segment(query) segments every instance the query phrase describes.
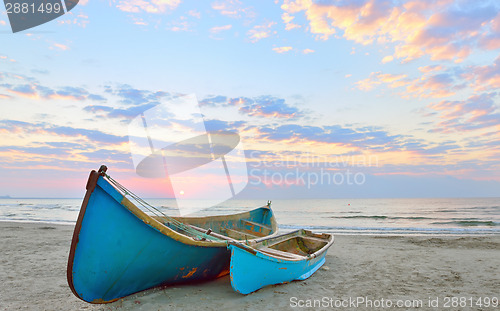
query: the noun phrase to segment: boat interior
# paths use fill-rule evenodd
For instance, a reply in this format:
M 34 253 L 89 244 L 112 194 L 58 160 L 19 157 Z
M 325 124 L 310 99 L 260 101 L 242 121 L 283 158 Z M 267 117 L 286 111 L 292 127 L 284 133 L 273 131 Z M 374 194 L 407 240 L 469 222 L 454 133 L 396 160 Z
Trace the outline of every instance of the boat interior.
M 198 231 L 218 237 L 224 238 L 225 237 L 236 240 L 248 240 L 255 239 L 271 235 L 274 231 L 271 221 L 269 214 L 268 216 L 269 209 L 260 209 L 258 213 L 250 213 L 247 218 L 235 218 L 224 216 L 215 216 L 211 218 L 181 217 L 172 217 L 179 221 Z M 165 221 L 160 217 L 154 217 L 168 227 L 182 234 L 187 234 L 183 230 L 170 223 Z
M 289 259 L 302 259 L 306 256 L 312 255 L 326 246 L 329 242 L 329 235 L 301 235 L 297 236 L 291 236 L 284 240 L 279 240 L 273 243 L 271 242 L 267 245 L 256 246 L 262 252 L 270 255 L 277 256 Z

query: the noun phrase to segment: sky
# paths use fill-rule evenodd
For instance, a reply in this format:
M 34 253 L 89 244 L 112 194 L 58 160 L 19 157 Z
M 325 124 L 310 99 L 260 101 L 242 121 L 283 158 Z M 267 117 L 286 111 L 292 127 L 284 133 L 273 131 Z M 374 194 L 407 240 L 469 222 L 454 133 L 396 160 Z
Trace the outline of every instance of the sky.
M 129 131 L 135 117 L 159 105 L 166 105 L 165 125 L 182 134 L 168 138 L 174 143 L 192 135 L 186 120 L 175 117 L 181 111 L 170 105 L 172 99 L 191 94 L 197 98 L 206 130 L 230 130 L 239 133 L 248 176 L 239 198 L 289 198 L 500 197 L 500 3 L 496 1 L 396 1 L 374 0 L 337 1 L 323 0 L 244 1 L 234 0 L 197 1 L 181 0 L 81 0 L 73 10 L 50 22 L 19 33 L 12 33 L 6 11 L 0 7 L 0 194 L 16 197 L 82 197 L 89 171 L 105 163 L 112 177 L 143 197 L 173 197 L 177 188 L 166 178 L 147 178 L 137 174 Z M 184 176 L 184 188 L 202 189 L 211 179 Z M 239 160 L 228 157 L 229 167 Z

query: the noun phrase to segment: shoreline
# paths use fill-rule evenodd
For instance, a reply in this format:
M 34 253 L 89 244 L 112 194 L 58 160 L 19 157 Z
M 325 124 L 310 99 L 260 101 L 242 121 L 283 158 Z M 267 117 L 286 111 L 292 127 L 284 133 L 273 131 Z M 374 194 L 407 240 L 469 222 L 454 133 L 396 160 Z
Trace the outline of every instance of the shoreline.
M 294 228 L 279 228 L 280 232 L 287 233 L 299 229 L 304 229 L 316 232 L 324 232 L 340 236 L 370 236 L 374 237 L 378 236 L 395 237 L 403 237 L 420 236 L 424 237 L 428 236 L 451 237 L 459 237 L 463 236 L 478 237 L 500 237 L 500 231 L 491 231 L 487 229 L 481 228 L 475 230 L 462 228 L 444 228 L 440 229 L 428 228 L 417 228 L 395 227 L 367 228 L 360 231 L 344 229 L 338 229 L 345 231 L 326 230 L 311 228 L 307 225 L 303 226 L 294 226 Z M 68 226 L 74 228 L 76 222 L 43 221 L 29 220 L 0 220 L 0 223 L 15 223 L 39 225 Z M 282 225 L 286 227 L 290 225 Z
M 441 304 L 446 297 L 486 298 L 498 296 L 500 256 L 500 235 L 476 236 L 436 236 L 336 235 L 335 242 L 328 253 L 325 265 L 307 280 L 267 287 L 249 295 L 240 295 L 232 290 L 228 276 L 200 284 L 178 285 L 152 289 L 126 297 L 110 304 L 94 305 L 82 301 L 73 295 L 66 281 L 66 265 L 74 227 L 70 225 L 0 221 L 0 237 L 2 244 L 0 255 L 0 310 L 156 310 L 173 309 L 230 310 L 241 309 L 282 310 L 299 309 L 309 303 L 330 301 L 335 302 L 364 297 L 373 301 L 388 300 L 420 300 L 424 303 L 418 310 L 437 310 L 429 305 L 429 298 L 439 298 Z M 377 308 L 358 304 L 357 309 L 375 310 Z M 462 310 L 481 310 L 477 305 Z M 321 307 L 334 308 L 330 305 Z

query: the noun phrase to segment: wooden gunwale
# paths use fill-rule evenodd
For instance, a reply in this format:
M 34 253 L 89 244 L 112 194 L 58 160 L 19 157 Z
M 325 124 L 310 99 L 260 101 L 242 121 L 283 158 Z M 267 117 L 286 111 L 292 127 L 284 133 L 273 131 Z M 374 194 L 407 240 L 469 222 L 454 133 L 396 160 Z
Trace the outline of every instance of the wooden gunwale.
M 334 235 L 324 234 L 320 235 L 312 233 L 311 231 L 301 229 L 293 232 L 295 234 L 288 233 L 268 238 L 270 237 L 257 240 L 249 241 L 248 246 L 236 241 L 230 241 L 229 244 L 238 247 L 255 255 L 260 252 L 272 258 L 280 260 L 295 261 L 293 262 L 306 260 L 318 257 L 324 252 L 328 250 L 330 246 L 334 243 Z M 327 243 L 317 251 L 308 255 L 299 255 L 284 251 L 271 249 L 272 246 L 297 237 L 307 239 L 310 237 L 315 240 L 319 240 Z

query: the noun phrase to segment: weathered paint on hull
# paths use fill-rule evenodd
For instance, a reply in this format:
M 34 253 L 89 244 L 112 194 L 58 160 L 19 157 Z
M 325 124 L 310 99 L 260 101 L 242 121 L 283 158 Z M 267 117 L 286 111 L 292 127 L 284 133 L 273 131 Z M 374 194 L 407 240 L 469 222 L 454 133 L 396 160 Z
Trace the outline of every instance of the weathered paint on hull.
M 99 176 L 92 191 L 88 191 L 76 226 L 68 264 L 68 282 L 75 295 L 85 301 L 95 303 L 107 303 L 137 292 L 165 284 L 209 280 L 228 273 L 229 269 L 230 253 L 224 242 L 197 242 L 188 238 L 187 245 L 185 236 L 178 240 L 165 235 L 170 233 L 166 227 L 159 230 L 134 214 L 123 206 L 124 196 L 108 183 L 103 177 Z M 192 245 L 197 243 L 202 245 Z

